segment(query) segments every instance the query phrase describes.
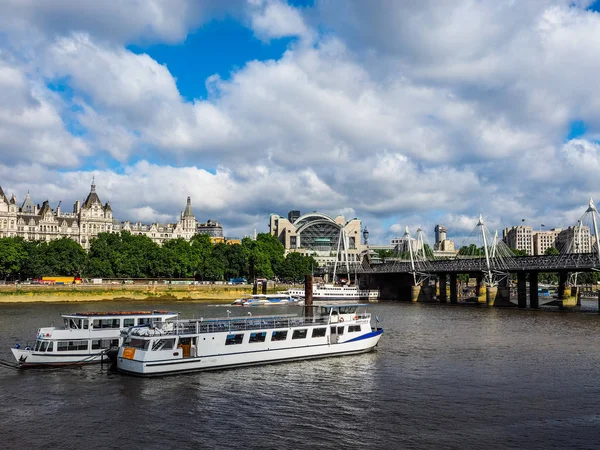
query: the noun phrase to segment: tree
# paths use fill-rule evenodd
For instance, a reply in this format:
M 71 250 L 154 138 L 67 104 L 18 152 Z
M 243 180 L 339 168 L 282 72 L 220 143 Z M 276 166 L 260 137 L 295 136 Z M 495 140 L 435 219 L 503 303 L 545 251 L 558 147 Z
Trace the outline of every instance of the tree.
M 4 279 L 17 277 L 16 276 L 24 269 L 28 256 L 26 249 L 23 243 L 22 239 L 6 238 L 0 238 L 0 273 Z
M 62 238 L 49 242 L 42 255 L 45 262 L 42 276 L 82 276 L 86 268 L 88 256 L 83 248 L 76 242 L 68 238 Z
M 558 255 L 560 254 L 557 248 L 556 248 L 552 246 L 552 247 L 547 248 L 545 252 L 543 253 L 546 255 Z

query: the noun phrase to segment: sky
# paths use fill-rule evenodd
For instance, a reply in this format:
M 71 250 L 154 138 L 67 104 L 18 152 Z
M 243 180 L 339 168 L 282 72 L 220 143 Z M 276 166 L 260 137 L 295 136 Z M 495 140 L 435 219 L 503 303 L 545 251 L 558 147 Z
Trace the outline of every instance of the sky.
M 228 237 L 267 231 L 270 212 L 286 216 L 291 209 L 360 218 L 370 231 L 370 243 L 385 244 L 408 228 L 422 227 L 432 241 L 435 223 L 446 225 L 449 238 L 459 241 L 471 233 L 481 213 L 491 230 L 524 223 L 546 229 L 576 224 L 591 196 L 600 200 L 600 94 L 600 3 L 589 0 L 316 0 L 312 1 L 252 0 L 111 0 L 0 0 L 0 186 L 21 203 L 28 191 L 35 202 L 68 205 L 87 196 L 93 176 L 101 199 L 110 202 L 116 218 L 133 221 L 176 221 L 190 195 L 197 219 L 221 221 Z

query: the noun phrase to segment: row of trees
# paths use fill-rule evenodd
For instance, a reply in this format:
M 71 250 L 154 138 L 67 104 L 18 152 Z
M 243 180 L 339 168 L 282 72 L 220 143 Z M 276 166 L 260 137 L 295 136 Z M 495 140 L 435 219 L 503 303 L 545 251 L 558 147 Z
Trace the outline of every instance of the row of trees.
M 89 253 L 71 239 L 60 239 L 49 242 L 32 242 L 17 238 L 0 238 L 0 277 L 10 280 L 37 278 L 44 276 L 77 276 L 95 278 L 190 278 L 215 281 L 244 277 L 248 279 L 261 278 L 272 279 L 276 277 L 286 281 L 299 281 L 318 266 L 314 258 L 293 252 L 284 257 L 284 247 L 276 238 L 266 233 L 258 235 L 256 241 L 245 237 L 240 245 L 212 244 L 208 235 L 197 235 L 189 242 L 183 239 L 172 239 L 159 246 L 147 237 L 124 232 L 119 234 L 101 233 L 91 241 Z

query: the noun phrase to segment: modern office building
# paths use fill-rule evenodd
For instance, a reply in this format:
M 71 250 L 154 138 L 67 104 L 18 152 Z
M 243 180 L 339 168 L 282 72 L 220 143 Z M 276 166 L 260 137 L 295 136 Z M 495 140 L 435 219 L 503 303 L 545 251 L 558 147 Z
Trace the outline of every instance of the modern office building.
M 547 250 L 552 247 L 557 247 L 557 238 L 562 230 L 561 228 L 554 228 L 547 231 L 537 231 L 533 232 L 533 249 L 534 255 L 544 255 Z

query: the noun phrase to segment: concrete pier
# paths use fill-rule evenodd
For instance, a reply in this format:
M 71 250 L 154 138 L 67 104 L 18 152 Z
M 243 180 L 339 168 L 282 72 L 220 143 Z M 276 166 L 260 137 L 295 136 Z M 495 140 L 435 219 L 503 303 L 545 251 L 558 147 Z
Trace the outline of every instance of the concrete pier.
M 458 302 L 457 289 L 457 274 L 451 272 L 450 277 L 450 303 L 453 304 L 457 304 Z
M 538 281 L 538 272 L 529 272 L 529 304 L 530 308 L 534 308 L 535 309 L 539 308 L 539 304 Z
M 439 294 L 438 298 L 440 303 L 446 303 L 447 301 L 447 274 L 443 273 L 439 275 Z
M 558 297 L 559 301 L 560 300 L 564 299 L 568 277 L 568 273 L 566 272 L 559 272 L 559 282 L 557 291 Z
M 519 272 L 517 276 L 517 285 L 518 307 L 521 308 L 527 308 L 527 288 L 526 281 L 527 283 L 526 276 L 527 274 L 524 272 Z

